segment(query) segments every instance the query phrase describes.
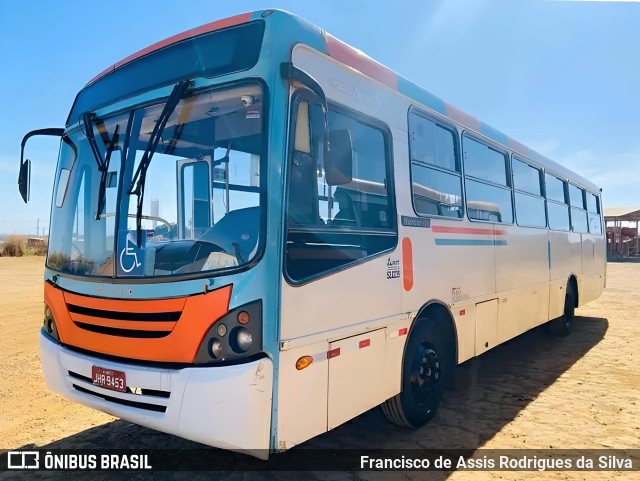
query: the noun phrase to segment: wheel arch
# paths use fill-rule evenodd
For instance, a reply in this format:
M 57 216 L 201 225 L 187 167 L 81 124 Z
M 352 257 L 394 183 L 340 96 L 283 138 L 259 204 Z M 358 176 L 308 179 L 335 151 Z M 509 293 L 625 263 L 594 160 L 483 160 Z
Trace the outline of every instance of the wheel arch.
M 418 311 L 411 324 L 408 336 L 410 336 L 414 328 L 420 323 L 426 322 L 437 323 L 445 327 L 445 334 L 453 352 L 454 361 L 454 365 L 458 365 L 458 338 L 457 329 L 453 315 L 448 305 L 436 299 L 433 299 L 426 302 Z
M 579 307 L 579 294 L 577 277 L 576 275 L 572 273 L 569 277 L 567 283 L 568 286 L 571 286 L 572 289 L 574 294 L 574 307 Z

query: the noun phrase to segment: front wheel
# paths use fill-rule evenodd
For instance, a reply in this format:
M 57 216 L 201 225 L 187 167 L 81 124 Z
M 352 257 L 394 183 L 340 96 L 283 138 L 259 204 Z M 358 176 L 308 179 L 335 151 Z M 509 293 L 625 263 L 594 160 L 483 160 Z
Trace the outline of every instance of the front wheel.
M 403 361 L 402 382 L 402 392 L 382 404 L 382 409 L 386 417 L 392 422 L 401 426 L 416 428 L 425 424 L 436 414 L 442 395 L 444 383 L 444 367 L 447 359 L 446 344 L 436 325 L 427 321 L 415 327 L 412 331 L 407 342 Z

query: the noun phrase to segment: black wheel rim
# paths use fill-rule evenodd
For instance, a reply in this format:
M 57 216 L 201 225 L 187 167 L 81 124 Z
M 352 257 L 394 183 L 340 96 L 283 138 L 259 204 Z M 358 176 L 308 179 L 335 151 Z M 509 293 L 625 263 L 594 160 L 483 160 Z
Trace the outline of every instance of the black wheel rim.
M 409 381 L 411 386 L 412 397 L 417 405 L 428 405 L 438 400 L 439 386 L 441 374 L 440 361 L 437 351 L 431 346 L 424 341 L 417 347 L 414 357 Z

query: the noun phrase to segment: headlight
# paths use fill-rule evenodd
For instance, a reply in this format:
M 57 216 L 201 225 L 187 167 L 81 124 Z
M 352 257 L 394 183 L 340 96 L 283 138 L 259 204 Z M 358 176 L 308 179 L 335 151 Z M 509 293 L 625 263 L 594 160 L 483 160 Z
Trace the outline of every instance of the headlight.
M 44 313 L 43 328 L 46 333 L 55 340 L 59 341 L 59 337 L 56 324 L 51 310 L 48 305 L 44 302 Z
M 217 339 L 213 339 L 210 343 L 210 345 L 209 349 L 211 357 L 215 359 L 219 359 L 222 357 L 223 347 L 221 341 Z
M 235 339 L 234 346 L 231 347 L 237 352 L 241 352 L 243 353 L 249 350 L 252 344 L 252 336 L 248 329 L 242 327 L 235 330 Z
M 194 360 L 195 364 L 214 364 L 218 362 L 231 361 L 258 354 L 262 351 L 262 301 L 258 300 L 238 307 L 213 323 L 204 337 Z

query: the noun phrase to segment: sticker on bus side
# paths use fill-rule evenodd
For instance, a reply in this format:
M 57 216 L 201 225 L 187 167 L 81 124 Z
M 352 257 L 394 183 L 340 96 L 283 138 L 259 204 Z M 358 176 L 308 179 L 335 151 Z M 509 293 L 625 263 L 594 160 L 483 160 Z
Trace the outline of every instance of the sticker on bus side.
M 387 279 L 391 279 L 400 278 L 400 260 L 393 260 L 390 258 L 388 258 L 387 265 L 387 272 L 386 277 Z

